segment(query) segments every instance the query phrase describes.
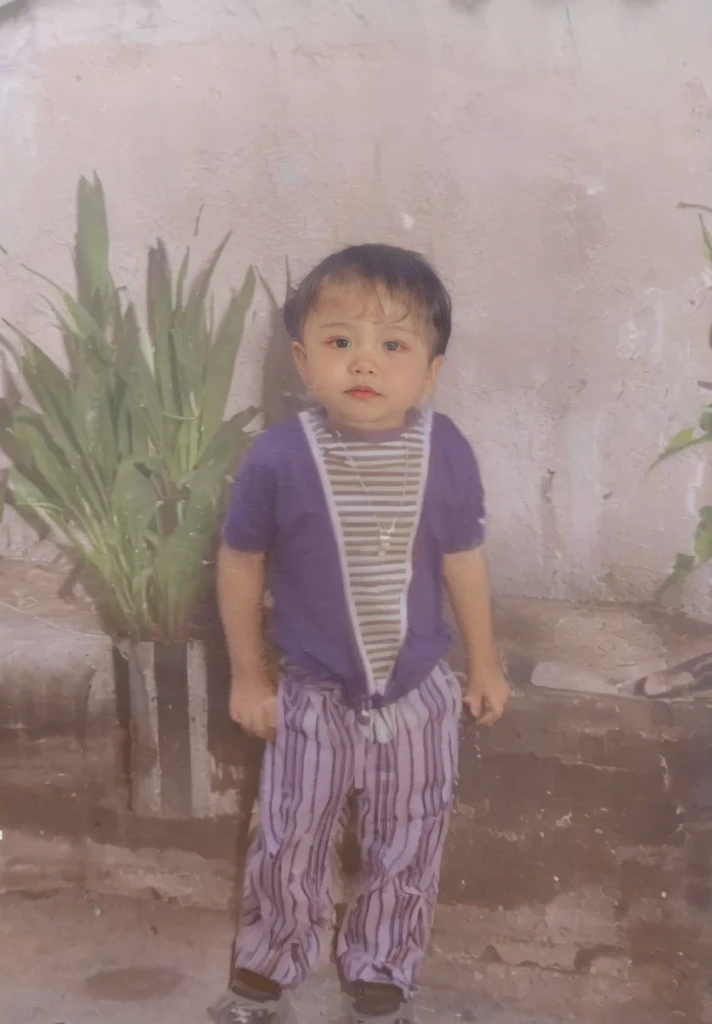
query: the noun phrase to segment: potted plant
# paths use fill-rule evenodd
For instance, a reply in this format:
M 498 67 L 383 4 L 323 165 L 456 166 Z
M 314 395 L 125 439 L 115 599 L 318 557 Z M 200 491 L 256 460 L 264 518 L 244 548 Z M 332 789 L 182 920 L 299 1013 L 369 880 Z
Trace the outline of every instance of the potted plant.
M 76 297 L 52 285 L 61 301 L 50 304 L 66 349 L 67 369 L 55 362 L 23 332 L 13 327 L 14 341 L 3 338 L 4 364 L 14 363 L 0 411 L 0 441 L 13 462 L 5 481 L 8 500 L 22 513 L 43 523 L 80 562 L 104 628 L 114 643 L 118 673 L 127 677 L 130 712 L 131 807 L 139 815 L 178 818 L 214 814 L 206 733 L 206 645 L 198 613 L 212 586 L 214 543 L 229 479 L 249 439 L 246 429 L 257 413 L 252 408 L 224 417 L 246 315 L 252 303 L 256 277 L 251 267 L 219 320 L 215 320 L 210 282 L 228 238 L 190 281 L 188 249 L 174 279 L 165 245 L 159 240 L 148 252 L 145 328 L 134 304 L 115 283 L 109 266 L 109 234 L 103 188 L 97 177 L 78 183 L 75 249 Z M 14 374 L 22 381 L 32 403 L 23 402 Z

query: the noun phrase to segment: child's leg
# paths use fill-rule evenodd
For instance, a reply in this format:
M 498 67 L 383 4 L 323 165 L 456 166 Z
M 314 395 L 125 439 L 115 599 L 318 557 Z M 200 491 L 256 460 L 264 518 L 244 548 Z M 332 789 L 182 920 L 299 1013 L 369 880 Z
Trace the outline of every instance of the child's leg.
M 346 798 L 352 786 L 354 774 L 354 748 L 352 734 L 344 725 L 344 708 L 333 691 L 312 689 L 288 679 L 280 686 L 280 710 L 276 743 L 267 747 L 264 758 L 260 788 L 260 828 L 248 854 L 243 903 L 235 949 L 235 969 L 251 972 L 286 988 L 302 981 L 321 953 L 320 931 L 328 902 L 325 891 L 328 880 L 332 844 Z
M 395 704 L 397 724 L 395 739 L 387 744 L 368 743 L 364 789 L 359 796 L 362 878 L 358 897 L 348 913 L 337 945 L 342 977 L 349 983 L 372 982 L 398 987 L 408 999 L 414 992 L 429 941 L 438 888 L 441 861 L 457 776 L 458 756 L 458 728 L 462 705 L 461 685 L 447 669 L 438 668 L 419 689 Z

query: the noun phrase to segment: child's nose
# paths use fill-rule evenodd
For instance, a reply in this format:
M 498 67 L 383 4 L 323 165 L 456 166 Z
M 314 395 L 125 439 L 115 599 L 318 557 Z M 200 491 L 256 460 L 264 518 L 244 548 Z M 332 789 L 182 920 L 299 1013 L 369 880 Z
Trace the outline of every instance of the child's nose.
M 373 354 L 368 348 L 357 348 L 354 352 L 351 364 L 351 372 L 359 374 L 371 374 L 375 372 L 375 359 Z

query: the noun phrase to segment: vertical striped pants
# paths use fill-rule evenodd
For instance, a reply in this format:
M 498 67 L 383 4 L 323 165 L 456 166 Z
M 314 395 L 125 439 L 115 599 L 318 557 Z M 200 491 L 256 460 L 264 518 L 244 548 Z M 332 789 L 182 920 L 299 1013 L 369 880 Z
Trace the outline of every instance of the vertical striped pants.
M 235 948 L 235 966 L 261 974 L 287 988 L 300 983 L 321 955 L 324 926 L 330 923 L 332 906 L 330 870 L 333 846 L 350 792 L 357 792 L 362 873 L 356 899 L 348 911 L 337 945 L 340 968 L 346 982 L 366 981 L 396 984 L 409 996 L 413 994 L 428 944 L 437 894 L 441 861 L 457 776 L 459 720 L 462 706 L 461 685 L 446 666 L 438 667 L 421 686 L 392 705 L 393 739 L 376 743 L 344 703 L 336 686 L 288 678 L 281 684 L 277 741 L 266 749 L 260 787 L 260 830 L 248 852 L 242 913 Z

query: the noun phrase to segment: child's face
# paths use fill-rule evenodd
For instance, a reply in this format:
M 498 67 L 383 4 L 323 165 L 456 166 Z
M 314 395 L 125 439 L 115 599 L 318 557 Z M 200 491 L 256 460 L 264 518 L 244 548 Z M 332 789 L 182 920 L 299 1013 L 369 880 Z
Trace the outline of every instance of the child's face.
M 432 360 L 430 342 L 419 319 L 390 297 L 383 289 L 366 285 L 324 287 L 318 303 L 306 321 L 302 342 L 295 344 L 295 355 L 300 372 L 315 399 L 325 408 L 331 422 L 337 425 L 365 430 L 381 430 L 403 426 L 408 412 L 432 391 L 443 360 L 440 356 Z

